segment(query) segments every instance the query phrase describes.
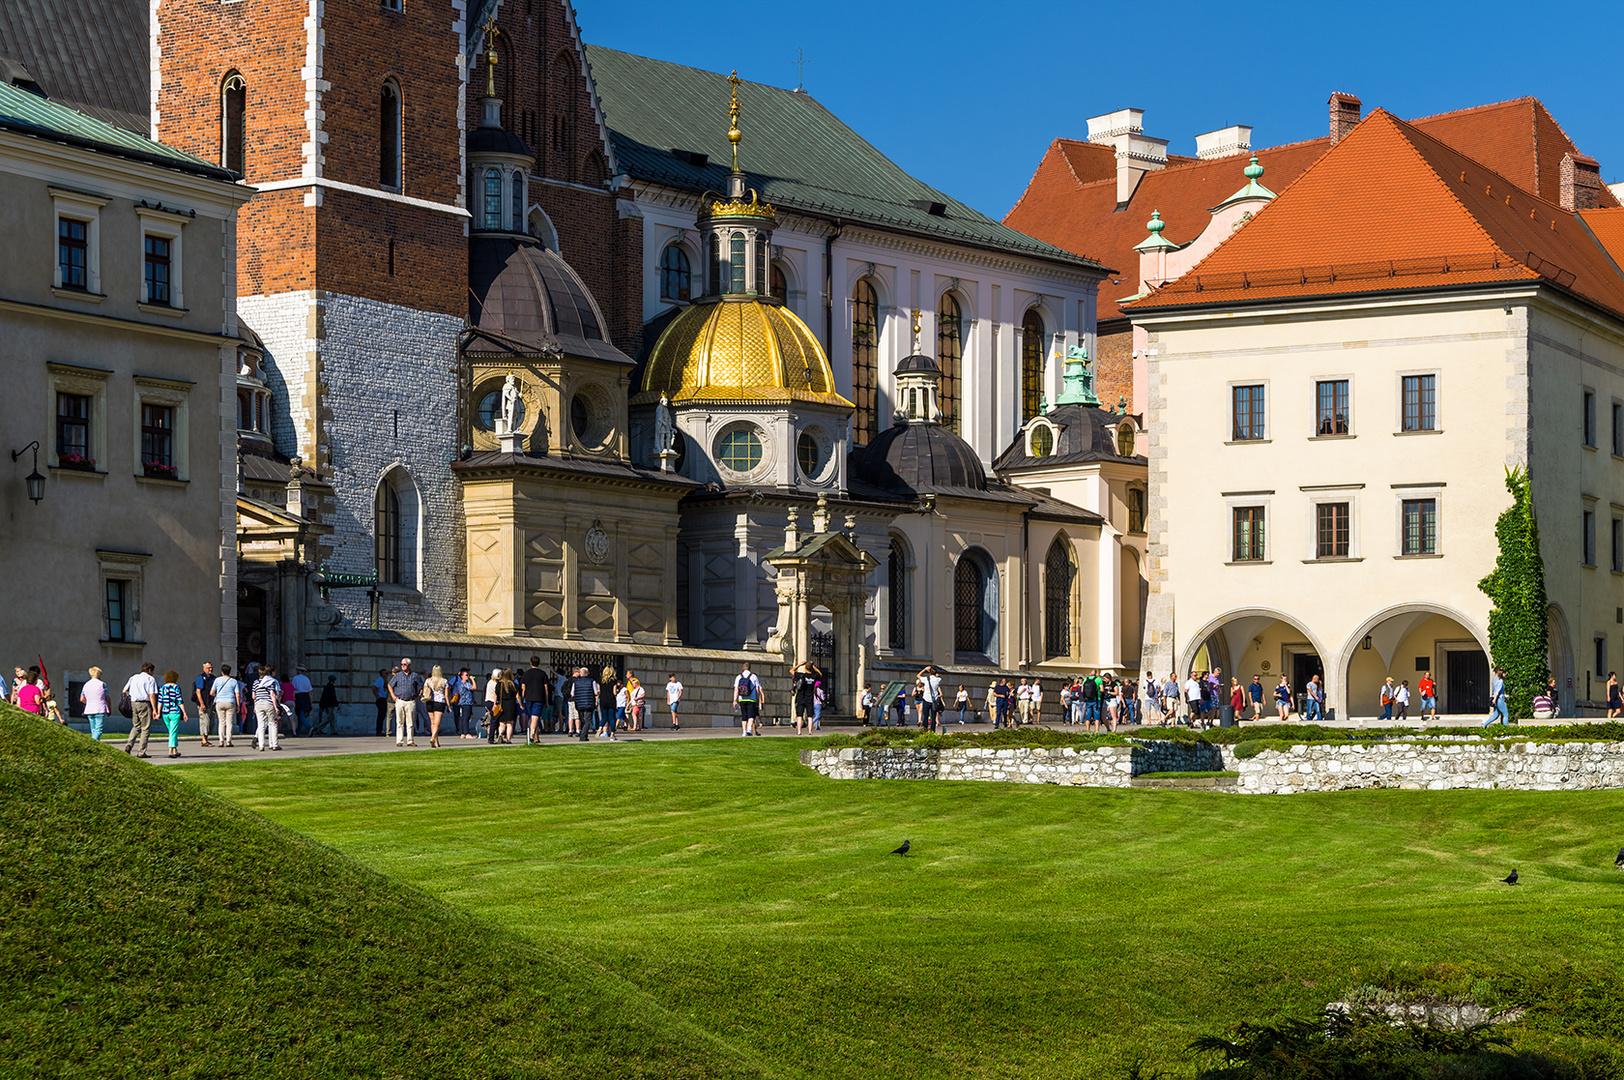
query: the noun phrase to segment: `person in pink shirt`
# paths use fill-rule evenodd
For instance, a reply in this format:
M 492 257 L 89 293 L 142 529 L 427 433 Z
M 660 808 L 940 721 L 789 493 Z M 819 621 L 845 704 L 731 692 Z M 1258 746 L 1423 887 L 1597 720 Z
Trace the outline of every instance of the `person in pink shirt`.
M 45 713 L 44 700 L 45 692 L 40 680 L 40 671 L 38 667 L 31 667 L 27 669 L 25 678 L 17 688 L 17 706 L 22 710 L 40 715 Z

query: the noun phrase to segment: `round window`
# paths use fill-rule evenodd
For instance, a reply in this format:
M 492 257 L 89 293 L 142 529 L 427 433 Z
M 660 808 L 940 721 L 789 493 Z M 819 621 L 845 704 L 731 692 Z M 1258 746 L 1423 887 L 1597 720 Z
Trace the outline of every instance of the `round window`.
M 1135 451 L 1135 433 L 1131 424 L 1124 423 L 1118 430 L 1118 436 L 1117 443 L 1119 456 L 1129 457 L 1133 456 Z
M 762 461 L 763 451 L 761 440 L 755 431 L 749 428 L 738 428 L 724 434 L 719 444 L 718 460 L 723 467 L 737 473 L 747 473 L 758 467 Z
M 815 479 L 821 471 L 824 463 L 821 443 L 813 432 L 807 431 L 801 434 L 797 442 L 797 459 L 802 472 L 808 479 Z
M 1044 457 L 1050 454 L 1053 448 L 1053 433 L 1047 425 L 1041 424 L 1032 430 L 1030 441 L 1031 455 L 1035 457 Z
M 484 431 L 496 432 L 496 422 L 500 417 L 502 402 L 502 391 L 499 385 L 498 388 L 483 395 L 479 400 L 476 412 L 476 422 Z M 516 402 L 516 426 L 520 429 L 524 427 L 525 405 L 521 396 Z
M 591 427 L 591 415 L 589 406 L 582 396 L 577 395 L 571 399 L 570 414 L 572 430 L 578 439 L 585 439 Z

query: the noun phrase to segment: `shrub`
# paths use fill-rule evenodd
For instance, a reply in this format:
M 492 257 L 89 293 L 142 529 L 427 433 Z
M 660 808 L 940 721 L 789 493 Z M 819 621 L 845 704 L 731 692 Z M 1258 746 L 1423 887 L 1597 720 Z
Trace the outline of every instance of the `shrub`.
M 1494 570 L 1478 583 L 1491 602 L 1488 631 L 1493 662 L 1504 669 L 1510 715 L 1517 718 L 1532 716 L 1532 699 L 1544 690 L 1548 677 L 1548 643 L 1547 596 L 1529 475 L 1525 466 L 1506 470 L 1505 483 L 1514 501 L 1497 519 L 1495 532 L 1499 548 Z

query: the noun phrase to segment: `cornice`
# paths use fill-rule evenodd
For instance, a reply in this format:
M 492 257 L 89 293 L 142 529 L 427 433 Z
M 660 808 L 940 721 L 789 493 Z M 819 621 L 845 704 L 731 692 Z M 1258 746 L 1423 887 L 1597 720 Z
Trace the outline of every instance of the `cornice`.
M 184 199 L 203 216 L 219 219 L 228 218 L 257 193 L 255 187 L 212 179 L 130 159 L 0 129 L 0 170 L 38 180 L 58 188 L 94 189 L 98 198 L 140 200 L 160 193 Z

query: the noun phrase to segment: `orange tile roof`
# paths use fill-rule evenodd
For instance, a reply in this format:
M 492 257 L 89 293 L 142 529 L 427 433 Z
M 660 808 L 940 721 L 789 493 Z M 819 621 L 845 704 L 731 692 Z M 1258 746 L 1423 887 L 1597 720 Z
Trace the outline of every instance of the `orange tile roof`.
M 1240 171 L 1248 159 L 1242 154 L 1200 162 L 1171 155 L 1169 167 L 1145 175 L 1124 210 L 1117 211 L 1114 152 L 1108 147 L 1059 138 L 1052 143 L 1026 189 L 1003 223 L 1050 243 L 1117 269 L 1119 284 L 1102 283 L 1097 313 L 1102 321 L 1122 316 L 1118 301 L 1137 291 L 1139 256 L 1132 248 L 1148 236 L 1145 224 L 1155 209 L 1167 226 L 1162 235 L 1179 245 L 1194 240 L 1209 224 L 1211 209 L 1246 183 Z M 1538 99 L 1523 98 L 1424 117 L 1414 125 L 1486 164 L 1524 189 L 1554 202 L 1558 198 L 1562 155 L 1580 153 Z M 1255 151 L 1266 171 L 1262 183 L 1279 193 L 1331 148 L 1329 136 Z M 1605 188 L 1600 196 L 1608 207 L 1620 204 Z
M 1618 266 L 1624 267 L 1624 207 L 1579 211 L 1580 218 L 1589 228 L 1598 241 Z
M 1527 192 L 1508 178 L 1379 108 L 1187 274 L 1125 308 L 1129 311 L 1169 306 L 1444 287 L 1505 281 L 1544 279 L 1616 313 L 1624 314 L 1624 277 L 1577 215 Z

